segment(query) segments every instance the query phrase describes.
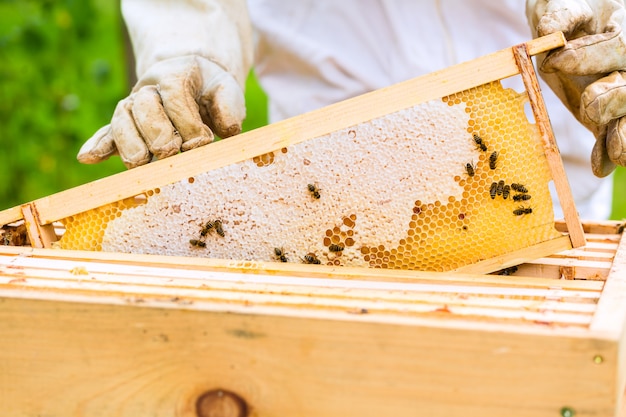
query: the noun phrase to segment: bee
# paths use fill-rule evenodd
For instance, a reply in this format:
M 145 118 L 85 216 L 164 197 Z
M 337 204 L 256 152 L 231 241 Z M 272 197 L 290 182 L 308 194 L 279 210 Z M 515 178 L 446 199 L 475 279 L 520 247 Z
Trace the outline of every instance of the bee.
M 497 186 L 499 185 L 495 182 L 494 181 L 491 185 L 490 190 L 490 195 L 491 199 L 495 199 L 497 191 Z
M 495 151 L 490 155 L 489 159 L 489 163 L 490 169 L 495 170 L 498 156 L 498 152 L 496 151 Z
M 503 194 L 504 186 L 505 185 L 503 180 L 500 180 L 497 184 L 496 189 L 496 193 L 497 195 L 501 195 Z
M 224 237 L 225 235 L 222 225 L 222 221 L 218 219 L 213 222 L 214 226 L 216 232 L 219 236 Z
M 487 148 L 483 141 L 481 137 L 474 133 L 473 135 L 473 139 L 476 144 L 477 149 L 479 149 L 484 152 L 488 151 L 487 150 Z
M 344 246 L 339 244 L 331 244 L 329 247 L 329 251 L 332 252 L 340 252 L 344 250 Z
M 206 237 L 206 235 L 210 233 L 214 228 L 215 227 L 215 223 L 212 221 L 208 221 L 202 228 L 200 233 L 201 237 Z
M 516 201 L 526 201 L 530 199 L 531 199 L 531 195 L 527 194 L 517 194 L 513 196 L 513 200 Z
M 467 163 L 465 166 L 468 176 L 473 177 L 475 174 L 475 165 L 472 163 Z
M 12 237 L 13 237 L 11 232 L 7 231 L 5 231 L 5 232 L 2 236 L 2 245 L 7 246 L 11 245 Z
M 507 199 L 510 193 L 510 187 L 508 184 L 503 186 L 503 191 L 502 195 L 504 199 Z
M 513 214 L 517 216 L 522 216 L 520 215 L 528 214 L 532 213 L 532 208 L 529 207 L 519 206 L 517 209 L 513 210 Z
M 498 275 L 508 276 L 514 274 L 516 271 L 517 273 L 518 267 L 516 266 L 510 266 L 512 267 L 505 268 L 499 271 L 498 270 Z
M 193 239 L 189 240 L 189 242 L 192 246 L 201 247 L 203 248 L 206 247 L 206 243 L 204 241 L 195 239 Z
M 301 258 L 304 264 L 321 264 L 321 262 L 314 253 L 310 253 Z
M 526 193 L 528 192 L 527 188 L 523 185 L 518 183 L 512 183 L 511 186 L 512 189 L 520 193 Z
M 321 197 L 320 193 L 320 189 L 314 184 L 308 184 L 307 186 L 308 190 L 315 199 L 319 199 Z
M 279 248 L 275 247 L 274 250 L 275 257 L 282 262 L 288 262 L 288 260 L 285 254 L 285 252 L 283 248 Z

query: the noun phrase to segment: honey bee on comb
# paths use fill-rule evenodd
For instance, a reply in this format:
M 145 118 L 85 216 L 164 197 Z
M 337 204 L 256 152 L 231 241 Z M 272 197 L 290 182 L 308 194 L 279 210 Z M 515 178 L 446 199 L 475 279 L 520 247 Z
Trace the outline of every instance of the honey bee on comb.
M 276 258 L 282 262 L 288 262 L 288 258 L 286 257 L 284 249 L 281 247 L 282 248 L 275 247 L 274 250 L 274 254 Z
M 490 191 L 490 195 L 491 199 L 495 199 L 497 192 L 498 183 L 494 182 L 491 184 Z
M 511 186 L 512 189 L 520 193 L 528 193 L 528 189 L 522 184 L 516 183 L 512 183 Z
M 473 135 L 473 139 L 476 145 L 477 149 L 481 150 L 481 151 L 485 152 L 487 151 L 487 147 L 484 143 L 483 139 L 481 137 L 474 133 Z
M 340 252 L 344 250 L 344 246 L 339 244 L 331 244 L 329 247 L 329 251 L 332 252 Z
M 217 234 L 222 237 L 225 237 L 225 233 L 223 229 L 222 221 L 218 219 L 213 222 Z
M 321 197 L 320 190 L 317 186 L 317 185 L 309 183 L 307 186 L 308 189 L 311 194 L 315 199 L 319 199 Z
M 205 237 L 213 230 L 215 225 L 213 221 L 208 221 L 202 228 L 200 233 L 201 237 Z
M 496 169 L 498 156 L 499 155 L 497 151 L 495 151 L 490 155 L 489 160 L 489 166 L 491 170 L 495 170 Z
M 465 166 L 466 171 L 468 175 L 468 176 L 473 177 L 475 174 L 475 166 L 472 161 L 471 163 L 467 163 Z
M 531 199 L 531 195 L 527 194 L 517 194 L 513 196 L 513 200 L 516 201 L 526 201 Z
M 509 197 L 510 191 L 510 187 L 507 183 L 507 185 L 504 185 L 502 194 L 503 198 L 503 199 L 507 199 Z
M 517 216 L 519 216 L 532 213 L 533 209 L 529 207 L 519 206 L 517 209 L 513 210 L 513 214 Z
M 204 241 L 196 239 L 190 239 L 189 242 L 192 246 L 204 248 L 206 247 L 206 243 Z
M 496 190 L 496 194 L 498 195 L 502 195 L 503 193 L 505 184 L 503 180 L 501 180 L 497 183 Z
M 304 255 L 304 257 L 300 259 L 302 259 L 303 263 L 308 264 L 317 264 L 317 265 L 321 264 L 321 262 L 317 257 L 315 254 L 311 253 L 308 254 Z

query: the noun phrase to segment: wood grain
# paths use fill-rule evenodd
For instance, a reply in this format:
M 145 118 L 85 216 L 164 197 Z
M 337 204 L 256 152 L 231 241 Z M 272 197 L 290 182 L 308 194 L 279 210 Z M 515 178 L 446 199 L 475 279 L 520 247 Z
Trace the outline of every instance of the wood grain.
M 254 307 L 194 309 L 121 305 L 111 303 L 42 301 L 2 297 L 0 312 L 0 403 L 5 404 L 3 414 L 10 417 L 43 415 L 50 417 L 195 416 L 196 399 L 207 390 L 224 389 L 239 395 L 248 404 L 251 416 L 381 416 L 469 416 L 554 417 L 565 406 L 572 408 L 578 417 L 612 415 L 617 404 L 611 387 L 615 377 L 616 347 L 614 341 L 564 334 L 558 331 L 531 334 L 506 331 L 488 332 L 469 329 L 428 326 L 408 321 L 380 323 L 369 319 L 367 315 L 338 315 L 316 318 L 265 314 Z M 599 354 L 606 361 L 599 366 L 592 359 Z
M 545 155 L 549 165 L 556 190 L 563 211 L 568 233 L 574 248 L 584 246 L 585 242 L 584 233 L 573 198 L 565 170 L 561 161 L 560 153 L 552 131 L 548 115 L 528 49 L 525 43 L 512 48 L 517 63 L 520 69 L 520 73 L 530 100 L 530 104 L 540 136 L 543 142 Z

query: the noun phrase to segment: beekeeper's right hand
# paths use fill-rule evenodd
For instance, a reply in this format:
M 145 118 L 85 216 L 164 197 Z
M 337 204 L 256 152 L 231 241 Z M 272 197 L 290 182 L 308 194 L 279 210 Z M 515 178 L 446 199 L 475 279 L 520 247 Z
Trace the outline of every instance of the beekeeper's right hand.
M 560 31 L 564 33 L 568 41 L 565 47 L 537 57 L 540 71 L 545 81 L 581 123 L 594 133 L 596 140 L 591 157 L 592 170 L 596 176 L 603 177 L 610 174 L 617 165 L 626 166 L 626 35 L 624 31 L 626 19 L 626 9 L 623 0 L 527 0 L 527 15 L 534 36 L 541 36 Z
M 122 4 L 122 11 L 129 30 L 137 62 L 136 69 L 139 80 L 128 97 L 118 103 L 110 124 L 97 131 L 81 148 L 77 157 L 81 163 L 97 163 L 117 153 L 127 167 L 131 168 L 148 163 L 155 156 L 160 159 L 210 143 L 216 135 L 225 138 L 239 133 L 245 114 L 244 85 L 252 60 L 251 30 L 245 0 L 125 0 Z

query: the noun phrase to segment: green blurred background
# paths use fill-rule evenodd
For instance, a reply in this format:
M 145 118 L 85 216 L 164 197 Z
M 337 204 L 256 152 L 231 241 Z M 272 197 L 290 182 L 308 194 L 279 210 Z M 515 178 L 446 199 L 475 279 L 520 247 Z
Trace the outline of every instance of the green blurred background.
M 100 127 L 108 123 L 117 101 L 126 96 L 131 87 L 133 77 L 128 65 L 129 49 L 120 15 L 118 0 L 0 0 L 0 142 L 2 149 L 0 158 L 0 210 L 10 207 L 125 170 L 118 157 L 97 165 L 82 165 L 76 161 L 75 156 L 83 142 Z M 251 73 L 246 88 L 248 118 L 244 124 L 245 131 L 267 124 L 266 98 Z M 612 219 L 626 218 L 626 196 L 621 192 L 614 192 Z M 616 175 L 615 190 L 624 190 L 626 185 L 626 171 L 620 168 Z

